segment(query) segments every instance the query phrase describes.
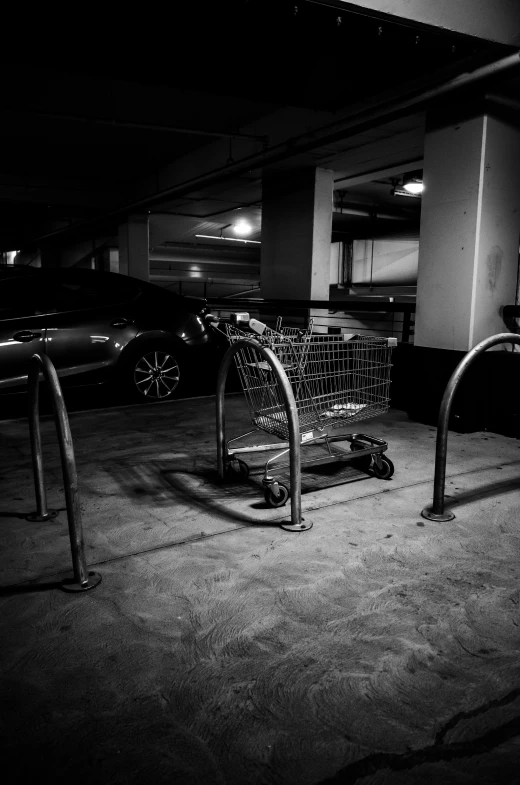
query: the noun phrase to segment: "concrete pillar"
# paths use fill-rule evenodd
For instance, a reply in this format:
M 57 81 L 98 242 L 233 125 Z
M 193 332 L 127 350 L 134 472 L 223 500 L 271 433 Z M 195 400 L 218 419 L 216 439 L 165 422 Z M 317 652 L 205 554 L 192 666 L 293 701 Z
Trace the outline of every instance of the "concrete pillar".
M 119 272 L 148 282 L 150 277 L 149 264 L 149 238 L 148 215 L 133 215 L 123 224 L 119 226 Z
M 501 307 L 516 300 L 520 227 L 520 129 L 493 114 L 472 113 L 464 106 L 465 116 L 458 121 L 440 114 L 428 118 L 424 156 L 424 191 L 421 217 L 415 345 L 395 353 L 393 374 L 406 394 L 405 408 L 413 419 L 436 425 L 441 400 L 450 376 L 467 351 L 483 339 L 497 333 L 508 331 L 501 314 Z M 516 391 L 520 370 L 520 354 L 511 352 L 511 346 L 499 346 L 496 351 L 486 352 L 465 375 L 453 404 L 450 427 L 463 432 L 486 429 L 520 437 L 520 405 Z
M 261 292 L 263 298 L 329 300 L 333 195 L 333 171 L 311 168 L 296 171 L 274 172 L 265 172 L 263 180 L 262 209 Z
M 425 191 L 423 197 L 420 236 L 415 346 L 467 351 L 483 339 L 506 329 L 500 313 L 501 306 L 515 303 L 517 286 L 520 227 L 520 130 L 500 119 L 487 114 L 474 117 L 452 124 L 429 124 L 425 140 L 424 169 Z

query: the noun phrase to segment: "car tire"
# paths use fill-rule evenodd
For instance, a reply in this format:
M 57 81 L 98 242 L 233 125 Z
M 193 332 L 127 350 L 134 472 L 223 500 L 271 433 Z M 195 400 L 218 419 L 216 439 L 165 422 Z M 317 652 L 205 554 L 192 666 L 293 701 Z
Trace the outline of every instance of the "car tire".
M 122 368 L 118 376 L 118 383 L 124 394 L 134 401 L 139 402 L 151 402 L 164 401 L 180 397 L 188 390 L 190 374 L 185 350 L 182 346 L 166 342 L 157 341 L 152 343 L 143 344 L 137 349 L 133 349 L 124 360 Z

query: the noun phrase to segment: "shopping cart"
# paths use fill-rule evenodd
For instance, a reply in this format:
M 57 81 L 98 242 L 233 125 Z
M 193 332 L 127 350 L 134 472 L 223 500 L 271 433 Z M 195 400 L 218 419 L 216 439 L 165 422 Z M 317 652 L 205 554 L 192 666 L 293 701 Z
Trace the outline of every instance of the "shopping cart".
M 262 481 L 266 503 L 273 507 L 282 507 L 289 497 L 289 488 L 276 479 L 274 472 L 291 464 L 279 462 L 291 451 L 291 409 L 293 399 L 297 418 L 298 446 L 322 445 L 324 449 L 322 454 L 301 463 L 349 462 L 381 479 L 389 479 L 394 473 L 393 462 L 384 454 L 388 446 L 383 439 L 352 431 L 352 424 L 384 413 L 388 410 L 392 348 L 397 344 L 397 339 L 348 335 L 327 335 L 312 333 L 312 325 L 304 330 L 282 327 L 280 319 L 274 331 L 256 320 L 246 320 L 247 314 L 240 314 L 222 327 L 233 349 L 234 358 L 254 428 L 227 441 L 223 449 L 222 470 L 224 475 L 238 474 L 245 479 L 249 474 L 249 466 L 238 455 L 276 449 L 277 454 L 266 462 Z M 273 444 L 237 446 L 239 441 L 260 430 L 283 441 Z M 348 443 L 348 450 L 334 446 L 334 441 Z

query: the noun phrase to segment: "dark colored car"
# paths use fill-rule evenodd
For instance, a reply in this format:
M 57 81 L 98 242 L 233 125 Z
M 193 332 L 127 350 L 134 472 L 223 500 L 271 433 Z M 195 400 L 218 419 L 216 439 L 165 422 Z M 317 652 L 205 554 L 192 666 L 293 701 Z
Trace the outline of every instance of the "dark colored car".
M 205 300 L 178 296 L 155 285 L 122 275 L 79 269 L 46 269 L 0 266 L 0 393 L 7 393 L 26 388 L 29 361 L 34 353 L 45 353 L 52 361 L 64 386 L 115 382 L 125 396 L 144 401 L 177 397 L 193 387 L 195 381 L 215 372 L 218 365 L 218 347 L 211 327 L 206 325 L 205 318 L 207 312 Z

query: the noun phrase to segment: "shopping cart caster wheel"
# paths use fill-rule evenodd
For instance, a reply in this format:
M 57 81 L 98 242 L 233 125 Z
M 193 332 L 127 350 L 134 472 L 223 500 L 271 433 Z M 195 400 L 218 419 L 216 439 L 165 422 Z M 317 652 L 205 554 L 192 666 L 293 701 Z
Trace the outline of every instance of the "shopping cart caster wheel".
M 284 485 L 278 483 L 278 492 L 271 486 L 264 489 L 264 496 L 265 500 L 268 505 L 275 508 L 280 507 L 285 505 L 289 497 L 289 489 Z
M 225 468 L 225 479 L 229 481 L 244 480 L 248 479 L 249 473 L 249 466 L 243 461 L 237 458 L 236 460 L 227 464 Z
M 233 469 L 240 479 L 246 480 L 249 476 L 249 467 L 247 463 L 240 459 L 237 459 L 233 465 Z
M 352 460 L 352 464 L 357 468 L 362 471 L 369 471 L 371 463 L 372 458 L 370 454 L 368 454 Z M 360 442 L 353 441 L 350 445 L 350 450 L 354 452 L 365 449 L 369 446 L 368 445 Z
M 386 456 L 382 455 L 380 458 L 381 462 L 381 467 L 379 467 L 374 459 L 371 469 L 373 474 L 379 479 L 383 479 L 388 480 L 393 476 L 394 472 L 394 466 L 391 460 Z

